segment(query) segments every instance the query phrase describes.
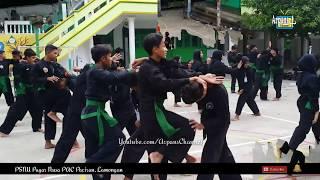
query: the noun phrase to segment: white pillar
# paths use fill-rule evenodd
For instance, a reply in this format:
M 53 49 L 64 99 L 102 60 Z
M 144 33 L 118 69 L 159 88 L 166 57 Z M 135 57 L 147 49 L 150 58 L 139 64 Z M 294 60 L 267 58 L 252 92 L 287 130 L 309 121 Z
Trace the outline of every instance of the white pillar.
M 130 59 L 130 64 L 129 66 L 130 68 L 132 63 L 135 59 L 135 24 L 134 22 L 135 18 L 133 17 L 128 17 L 129 34 L 129 43 Z
M 187 17 L 190 18 L 191 12 L 191 0 L 188 0 L 187 9 Z
M 67 16 L 67 7 L 66 3 L 62 3 L 62 14 L 63 20 L 65 20 Z

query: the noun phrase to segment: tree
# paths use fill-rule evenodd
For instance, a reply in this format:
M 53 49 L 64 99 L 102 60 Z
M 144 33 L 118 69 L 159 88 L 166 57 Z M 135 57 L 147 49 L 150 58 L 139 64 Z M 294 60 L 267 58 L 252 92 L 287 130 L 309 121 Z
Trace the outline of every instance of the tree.
M 320 34 L 320 0 L 242 0 L 242 6 L 250 8 L 253 10 L 252 13 L 246 13 L 242 14 L 241 18 L 241 22 L 242 28 L 249 30 L 254 30 L 267 31 L 272 33 L 277 37 L 289 37 L 293 38 L 295 35 L 302 37 L 302 41 L 303 43 L 303 38 L 307 38 L 310 44 L 310 39 L 309 37 L 310 33 L 317 35 Z M 294 16 L 296 23 L 293 30 L 277 30 L 272 24 L 272 16 L 282 16 Z

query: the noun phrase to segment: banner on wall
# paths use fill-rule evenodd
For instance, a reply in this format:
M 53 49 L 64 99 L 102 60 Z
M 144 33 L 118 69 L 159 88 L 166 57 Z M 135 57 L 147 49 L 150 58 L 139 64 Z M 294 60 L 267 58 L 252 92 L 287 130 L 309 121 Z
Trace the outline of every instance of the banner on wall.
M 25 35 L 18 34 L 14 35 L 10 34 L 12 35 L 1 35 L 0 38 L 0 49 L 5 51 L 5 57 L 8 59 L 12 58 L 12 56 L 11 54 L 14 49 L 16 49 L 21 46 L 30 46 L 34 44 L 35 40 L 35 35 L 32 34 L 28 35 L 23 34 Z

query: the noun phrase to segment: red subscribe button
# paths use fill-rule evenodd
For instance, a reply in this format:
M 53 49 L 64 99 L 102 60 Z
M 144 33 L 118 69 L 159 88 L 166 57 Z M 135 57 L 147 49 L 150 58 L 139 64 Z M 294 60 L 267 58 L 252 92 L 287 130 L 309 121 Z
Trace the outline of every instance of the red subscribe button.
M 287 173 L 287 166 L 262 166 L 262 173 Z

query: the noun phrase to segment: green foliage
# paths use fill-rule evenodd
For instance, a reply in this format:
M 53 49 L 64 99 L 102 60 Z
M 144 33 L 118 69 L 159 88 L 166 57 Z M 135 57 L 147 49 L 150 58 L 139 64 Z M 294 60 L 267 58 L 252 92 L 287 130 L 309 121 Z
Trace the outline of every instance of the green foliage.
M 273 31 L 280 35 L 284 35 L 286 34 L 291 35 L 296 34 L 306 36 L 308 36 L 308 32 L 315 34 L 319 34 L 320 28 L 320 0 L 242 0 L 242 6 L 254 9 L 253 13 L 244 13 L 241 18 L 242 27 L 246 29 L 253 30 L 262 30 Z M 275 30 L 275 27 L 272 26 L 272 16 L 280 16 L 285 15 L 293 16 L 297 24 L 295 25 L 293 30 Z

